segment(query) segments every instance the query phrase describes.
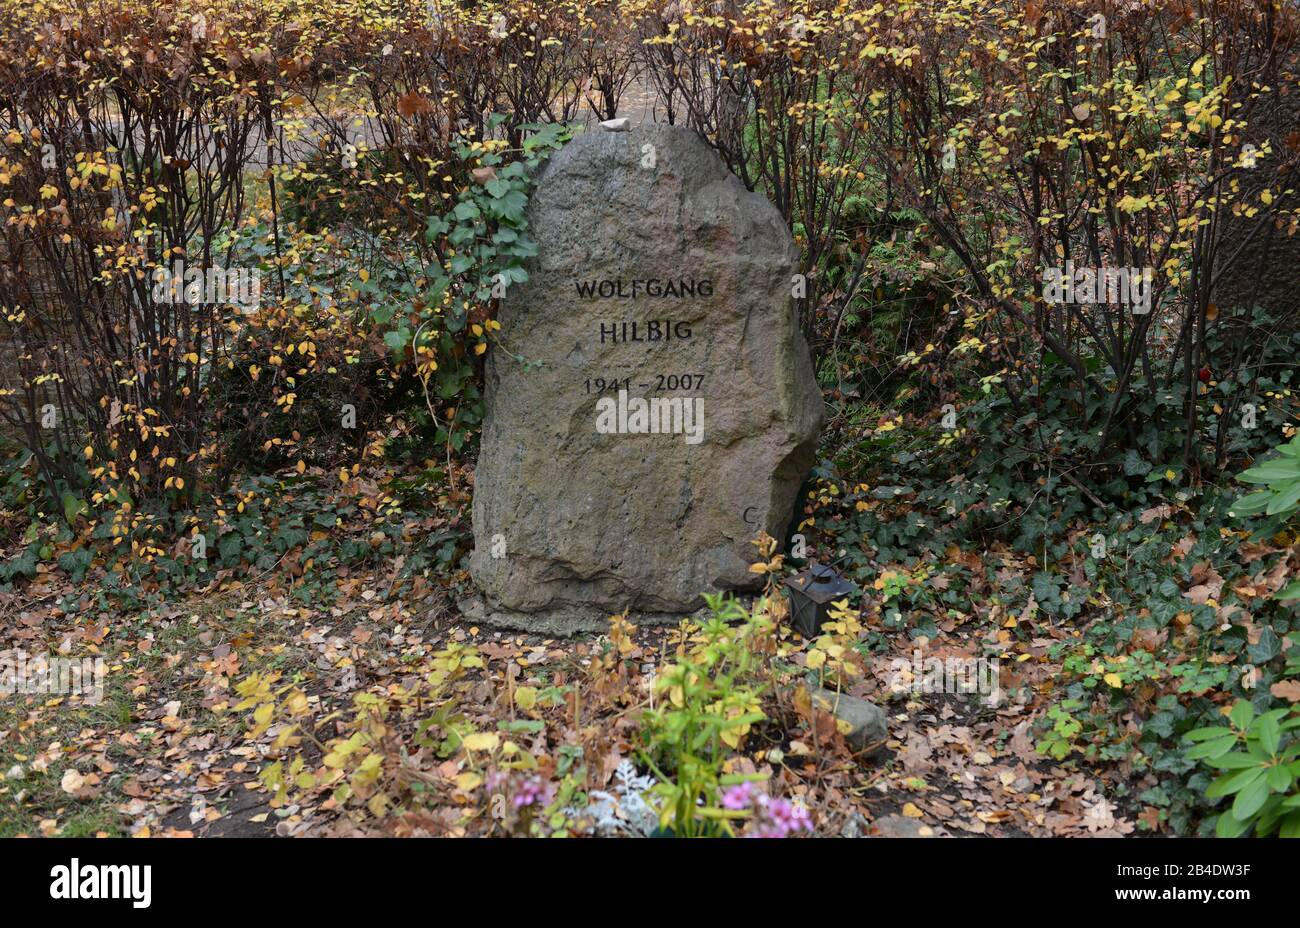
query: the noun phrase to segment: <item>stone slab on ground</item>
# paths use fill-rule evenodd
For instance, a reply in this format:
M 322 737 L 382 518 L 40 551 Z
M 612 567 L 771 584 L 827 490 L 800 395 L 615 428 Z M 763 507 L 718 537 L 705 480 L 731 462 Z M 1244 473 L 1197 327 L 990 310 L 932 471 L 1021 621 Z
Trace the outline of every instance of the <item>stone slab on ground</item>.
M 844 736 L 855 752 L 874 754 L 883 746 L 888 736 L 887 716 L 883 710 L 867 700 L 823 689 L 816 689 L 812 694 L 818 705 L 830 711 L 839 719 L 848 723 L 852 729 Z

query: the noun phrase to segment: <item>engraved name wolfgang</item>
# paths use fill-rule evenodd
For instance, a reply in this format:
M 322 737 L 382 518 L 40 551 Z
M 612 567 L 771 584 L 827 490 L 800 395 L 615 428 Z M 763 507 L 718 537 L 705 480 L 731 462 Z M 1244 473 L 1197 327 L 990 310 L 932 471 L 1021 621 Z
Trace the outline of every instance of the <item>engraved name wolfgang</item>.
M 641 296 L 653 298 L 680 298 L 711 297 L 714 291 L 712 279 L 696 280 L 692 278 L 662 279 L 655 278 L 639 279 L 606 278 L 601 279 L 575 280 L 575 287 L 580 297 L 591 299 L 599 298 L 612 299 L 635 299 Z

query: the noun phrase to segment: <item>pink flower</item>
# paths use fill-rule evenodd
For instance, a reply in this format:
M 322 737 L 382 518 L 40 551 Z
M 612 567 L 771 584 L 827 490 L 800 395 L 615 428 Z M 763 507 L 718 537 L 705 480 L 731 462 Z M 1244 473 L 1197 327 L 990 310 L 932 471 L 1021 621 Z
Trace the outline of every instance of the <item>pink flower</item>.
M 722 807 L 727 810 L 742 810 L 748 808 L 752 801 L 752 782 L 746 781 L 723 790 L 721 801 Z
M 760 796 L 756 815 L 746 836 L 760 838 L 785 838 L 800 832 L 812 832 L 813 828 L 810 814 L 806 807 L 782 798 L 770 799 L 765 796 Z
M 521 808 L 537 804 L 544 804 L 544 798 L 548 792 L 546 783 L 539 776 L 531 776 L 519 783 L 512 801 L 516 808 Z

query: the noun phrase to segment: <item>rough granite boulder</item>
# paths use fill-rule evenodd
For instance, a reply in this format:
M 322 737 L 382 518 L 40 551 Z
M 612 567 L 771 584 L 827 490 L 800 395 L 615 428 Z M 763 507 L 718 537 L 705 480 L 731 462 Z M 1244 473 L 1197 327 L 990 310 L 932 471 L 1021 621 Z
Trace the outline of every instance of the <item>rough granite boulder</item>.
M 499 341 L 487 357 L 486 412 L 475 482 L 471 573 L 484 596 L 464 606 L 471 619 L 552 633 L 602 627 L 611 613 L 630 610 L 640 622 L 697 611 L 704 591 L 754 589 L 763 579 L 749 571 L 759 530 L 782 539 L 813 457 L 824 410 L 791 292 L 797 252 L 779 213 L 763 196 L 747 191 L 700 136 L 681 127 L 649 126 L 629 131 L 586 132 L 551 158 L 527 211 L 537 250 L 526 283 L 511 285 L 501 305 Z

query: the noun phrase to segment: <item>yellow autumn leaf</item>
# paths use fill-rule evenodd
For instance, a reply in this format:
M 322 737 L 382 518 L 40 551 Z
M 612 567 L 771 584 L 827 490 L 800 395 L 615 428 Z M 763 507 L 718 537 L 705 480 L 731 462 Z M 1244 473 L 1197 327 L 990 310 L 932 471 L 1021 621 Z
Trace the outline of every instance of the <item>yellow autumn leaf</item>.
M 1123 684 L 1122 678 L 1116 672 L 1111 672 L 1104 675 L 1103 680 L 1109 685 L 1114 688 L 1121 688 Z
M 525 686 L 519 687 L 515 690 L 514 699 L 516 706 L 524 711 L 528 711 L 532 709 L 536 703 L 538 692 L 535 687 Z
M 500 741 L 499 737 L 494 733 L 488 732 L 477 732 L 466 737 L 463 742 L 466 749 L 472 751 L 490 751 L 495 749 L 499 745 Z
M 459 774 L 454 780 L 457 788 L 466 791 L 472 790 L 482 783 L 483 779 L 481 775 L 473 771 L 469 771 Z

